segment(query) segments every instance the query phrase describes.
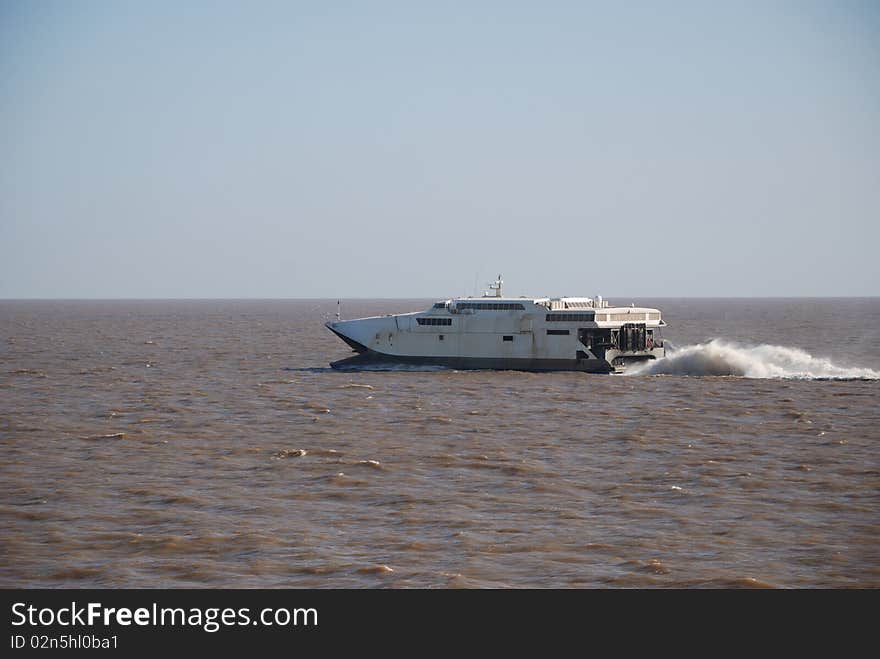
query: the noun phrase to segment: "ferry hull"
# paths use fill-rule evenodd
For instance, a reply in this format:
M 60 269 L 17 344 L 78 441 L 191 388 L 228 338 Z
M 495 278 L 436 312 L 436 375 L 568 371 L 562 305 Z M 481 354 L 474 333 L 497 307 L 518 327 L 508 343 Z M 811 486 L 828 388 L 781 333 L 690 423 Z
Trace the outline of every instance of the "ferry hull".
M 556 371 L 577 371 L 591 373 L 611 373 L 623 370 L 622 365 L 613 365 L 607 361 L 598 359 L 549 359 L 545 358 L 483 357 L 461 357 L 415 356 L 393 355 L 367 350 L 351 357 L 330 363 L 331 368 L 342 370 L 384 365 L 405 364 L 420 366 L 440 366 L 457 370 L 509 370 L 545 372 Z M 655 354 L 627 357 L 628 362 L 655 359 Z

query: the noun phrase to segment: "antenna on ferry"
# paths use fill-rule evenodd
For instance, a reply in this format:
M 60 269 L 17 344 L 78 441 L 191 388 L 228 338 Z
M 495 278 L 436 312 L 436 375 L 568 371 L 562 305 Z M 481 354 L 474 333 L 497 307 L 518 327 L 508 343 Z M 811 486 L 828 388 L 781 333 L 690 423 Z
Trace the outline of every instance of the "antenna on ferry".
M 335 315 L 337 323 L 338 321 L 339 323 L 341 316 L 341 301 L 337 299 L 337 311 Z
M 490 283 L 489 285 L 489 289 L 494 292 L 494 297 L 500 298 L 503 297 L 502 293 L 502 289 L 503 281 L 500 273 L 494 284 Z M 488 293 L 486 297 L 489 297 Z

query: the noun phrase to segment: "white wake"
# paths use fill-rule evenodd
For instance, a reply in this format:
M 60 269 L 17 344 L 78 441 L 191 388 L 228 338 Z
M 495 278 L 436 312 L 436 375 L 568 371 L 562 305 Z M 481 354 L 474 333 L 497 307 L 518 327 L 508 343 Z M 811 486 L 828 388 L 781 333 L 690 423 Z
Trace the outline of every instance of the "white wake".
M 880 372 L 867 368 L 849 368 L 836 365 L 826 358 L 816 357 L 801 349 L 767 344 L 752 346 L 743 345 L 718 339 L 706 343 L 686 346 L 678 349 L 667 347 L 667 357 L 628 370 L 629 375 L 656 375 L 737 376 L 753 378 L 832 379 L 880 379 Z

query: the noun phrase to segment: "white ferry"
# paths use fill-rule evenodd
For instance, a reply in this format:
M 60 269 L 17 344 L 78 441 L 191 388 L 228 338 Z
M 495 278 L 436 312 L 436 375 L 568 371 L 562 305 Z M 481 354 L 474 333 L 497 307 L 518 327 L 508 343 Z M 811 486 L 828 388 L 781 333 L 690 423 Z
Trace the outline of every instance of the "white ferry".
M 541 371 L 572 370 L 591 372 L 620 372 L 628 363 L 663 357 L 665 353 L 660 328 L 666 326 L 658 309 L 639 307 L 614 307 L 601 297 L 505 298 L 502 291 L 503 282 L 500 275 L 481 298 L 455 298 L 437 302 L 425 311 L 348 320 L 329 322 L 325 325 L 358 354 L 330 364 L 335 368 L 357 367 L 362 365 L 400 362 L 413 364 L 440 365 L 456 369 L 495 369 Z

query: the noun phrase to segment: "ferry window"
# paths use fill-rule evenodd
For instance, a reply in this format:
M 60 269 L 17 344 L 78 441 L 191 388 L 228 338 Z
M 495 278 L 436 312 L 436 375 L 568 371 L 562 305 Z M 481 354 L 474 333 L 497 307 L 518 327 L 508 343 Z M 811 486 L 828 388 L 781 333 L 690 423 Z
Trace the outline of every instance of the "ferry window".
M 503 337 L 503 341 L 508 342 L 513 341 L 513 336 L 511 335 L 506 335 L 504 336 Z
M 456 305 L 460 309 L 493 310 L 525 310 L 523 304 L 519 303 L 481 303 L 463 302 Z
M 452 322 L 452 318 L 432 318 L 416 318 L 418 325 L 443 326 L 451 326 Z
M 567 329 L 557 330 L 559 329 L 548 329 L 547 331 L 547 335 L 569 335 L 570 331 Z
M 583 312 L 581 313 L 552 313 L 546 314 L 546 322 L 562 322 L 593 321 L 595 317 L 594 312 Z
M 441 341 L 445 340 L 444 339 L 444 335 L 440 334 L 439 336 L 438 334 L 438 339 Z

